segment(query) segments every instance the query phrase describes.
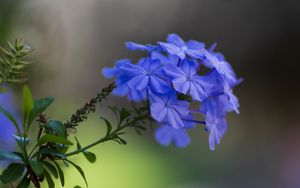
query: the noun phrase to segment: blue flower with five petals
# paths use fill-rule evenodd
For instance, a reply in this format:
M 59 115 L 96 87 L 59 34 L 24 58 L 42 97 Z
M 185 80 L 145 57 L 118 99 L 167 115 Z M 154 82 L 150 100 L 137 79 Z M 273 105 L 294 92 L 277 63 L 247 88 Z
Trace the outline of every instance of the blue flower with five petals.
M 207 91 L 213 86 L 208 82 L 206 81 L 205 76 L 199 76 L 197 72 L 198 72 L 198 68 L 197 64 L 190 60 L 185 60 L 181 62 L 179 68 L 175 65 L 171 64 L 166 64 L 165 66 L 165 70 L 166 74 L 172 78 L 173 87 L 174 87 L 176 91 L 184 94 L 188 94 L 191 95 L 194 100 L 200 101 L 204 100 L 207 96 Z
M 170 90 L 170 86 L 169 81 L 165 74 L 163 70 L 163 68 L 159 60 L 152 60 L 149 58 L 142 58 L 137 65 L 129 63 L 125 63 L 121 68 L 129 78 L 127 84 L 131 89 L 135 89 L 139 91 L 145 90 L 146 89 L 150 89 L 150 91 L 157 93 L 165 93 L 169 91 Z
M 161 122 L 165 122 L 169 124 L 171 126 L 176 129 L 184 127 L 185 125 L 182 118 L 188 116 L 189 114 L 189 103 L 186 101 L 178 100 L 176 94 L 172 92 L 162 95 L 151 95 L 151 104 L 150 108 L 151 112 L 151 115 L 156 121 Z
M 199 42 L 194 40 L 190 40 L 187 42 L 184 41 L 181 37 L 176 34 L 172 33 L 174 34 L 169 34 L 167 38 L 167 43 L 165 42 L 158 42 L 158 43 L 162 49 L 166 50 L 169 54 L 178 56 L 181 60 L 185 59 L 186 55 L 187 55 L 193 58 L 200 59 L 205 59 L 204 51 L 205 51 L 204 47 L 205 47 L 204 43 Z
M 176 129 L 166 124 L 163 125 L 156 129 L 155 134 L 155 138 L 161 145 L 166 146 L 170 145 L 173 142 L 176 147 L 180 147 L 183 148 L 188 146 L 191 140 L 185 128 L 182 128 Z

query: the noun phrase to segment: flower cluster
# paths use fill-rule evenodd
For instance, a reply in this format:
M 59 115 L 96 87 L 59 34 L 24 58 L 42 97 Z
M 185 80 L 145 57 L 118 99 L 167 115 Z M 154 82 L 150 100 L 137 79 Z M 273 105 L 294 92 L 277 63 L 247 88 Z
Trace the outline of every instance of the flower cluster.
M 106 78 L 115 78 L 116 88 L 112 93 L 117 96 L 128 96 L 129 100 L 136 102 L 149 100 L 151 116 L 161 126 L 155 131 L 155 136 L 158 142 L 163 145 L 168 145 L 173 142 L 177 147 L 186 147 L 190 142 L 190 138 L 186 130 L 195 128 L 199 123 L 205 126 L 204 130 L 209 133 L 209 143 L 211 151 L 215 149 L 215 145 L 220 143 L 220 141 L 227 129 L 226 120 L 226 113 L 233 111 L 239 113 L 238 109 L 239 105 L 237 97 L 233 93 L 232 88 L 241 82 L 235 74 L 231 66 L 225 59 L 221 53 L 213 52 L 216 45 L 212 45 L 210 48 L 206 49 L 204 43 L 193 40 L 186 42 L 176 34 L 169 34 L 166 42 L 157 42 L 157 46 L 148 44 L 144 45 L 131 42 L 126 42 L 126 47 L 130 50 L 138 50 L 147 52 L 147 57 L 142 58 L 135 64 L 128 59 L 118 60 L 113 68 L 104 68 L 102 72 Z M 200 121 L 195 119 L 197 114 L 201 114 L 205 117 L 205 121 Z M 200 104 L 199 108 L 195 110 L 191 110 L 191 103 Z

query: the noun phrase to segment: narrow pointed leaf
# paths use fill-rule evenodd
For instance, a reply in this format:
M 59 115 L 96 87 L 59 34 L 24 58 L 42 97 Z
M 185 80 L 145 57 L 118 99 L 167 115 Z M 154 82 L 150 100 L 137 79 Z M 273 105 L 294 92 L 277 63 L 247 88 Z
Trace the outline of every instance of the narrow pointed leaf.
M 85 182 L 87 187 L 88 187 L 88 185 L 84 172 L 81 168 L 82 167 L 80 167 L 71 161 L 67 160 L 66 161 L 71 164 L 76 168 L 83 178 Z
M 45 177 L 47 181 L 48 185 L 49 188 L 55 188 L 55 184 L 52 178 L 49 173 L 45 170 L 44 173 Z
M 26 121 L 28 121 L 30 114 L 34 107 L 34 105 L 32 97 L 31 92 L 28 86 L 25 85 L 23 88 L 23 108 L 24 118 L 24 122 L 29 123 Z
M 58 178 L 58 173 L 55 167 L 50 163 L 46 161 L 43 161 L 43 163 L 44 167 L 45 167 L 52 173 L 55 178 Z

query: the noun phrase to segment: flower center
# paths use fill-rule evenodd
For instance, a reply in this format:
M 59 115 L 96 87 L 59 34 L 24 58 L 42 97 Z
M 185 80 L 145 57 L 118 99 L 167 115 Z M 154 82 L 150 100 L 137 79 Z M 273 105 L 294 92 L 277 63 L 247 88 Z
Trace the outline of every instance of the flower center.
M 186 51 L 187 49 L 187 45 L 186 47 L 185 45 L 181 47 L 182 52 L 183 51 Z

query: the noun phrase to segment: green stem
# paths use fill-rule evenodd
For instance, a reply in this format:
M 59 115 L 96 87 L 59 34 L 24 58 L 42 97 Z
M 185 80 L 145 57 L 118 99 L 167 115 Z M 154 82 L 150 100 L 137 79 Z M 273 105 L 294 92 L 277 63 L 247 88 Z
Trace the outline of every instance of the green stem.
M 99 144 L 113 139 L 119 131 L 125 128 L 135 124 L 136 122 L 145 118 L 149 115 L 147 114 L 143 114 L 145 115 L 141 115 L 135 118 L 131 121 L 122 126 L 119 127 L 114 131 L 108 135 L 100 139 L 99 140 L 84 147 L 74 151 L 66 154 L 65 156 L 67 157 L 78 154 L 87 150 Z

